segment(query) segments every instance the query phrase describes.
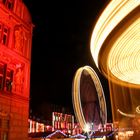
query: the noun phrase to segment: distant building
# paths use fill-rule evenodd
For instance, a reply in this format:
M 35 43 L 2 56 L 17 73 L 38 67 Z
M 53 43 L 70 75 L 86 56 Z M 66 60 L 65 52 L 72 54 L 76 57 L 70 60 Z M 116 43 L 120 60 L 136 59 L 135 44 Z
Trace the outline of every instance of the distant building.
M 69 114 L 65 114 L 57 112 L 53 112 L 52 115 L 52 126 L 53 130 L 61 130 L 65 132 L 66 133 L 70 133 L 71 134 L 74 127 L 74 116 Z
M 82 129 L 79 124 L 80 123 L 75 122 L 74 117 L 74 115 L 70 114 L 66 114 L 58 112 L 53 112 L 52 115 L 52 127 L 53 131 L 58 130 L 60 130 L 67 134 L 72 135 L 78 134 L 82 133 Z
M 27 140 L 28 134 L 29 101 L 30 87 L 30 72 L 31 54 L 32 34 L 33 26 L 31 18 L 29 12 L 27 8 L 21 0 L 0 0 L 0 140 Z
M 52 112 L 52 125 L 50 125 L 46 123 L 44 123 L 44 121 L 37 119 L 39 118 L 33 117 L 29 118 L 28 121 L 29 126 L 28 128 L 28 132 L 30 137 L 35 136 L 37 137 L 40 132 L 48 132 L 50 133 L 55 131 L 60 130 L 64 133 L 69 135 L 73 135 L 82 133 L 82 129 L 79 124 L 80 123 L 75 122 L 74 119 L 74 115 L 70 114 L 66 114 L 58 112 Z
M 52 132 L 52 126 L 50 125 L 48 125 L 43 122 L 38 121 L 33 119 L 28 119 L 28 124 L 29 128 L 28 126 L 28 132 L 29 134 L 32 133 L 45 132 L 50 131 L 48 132 Z

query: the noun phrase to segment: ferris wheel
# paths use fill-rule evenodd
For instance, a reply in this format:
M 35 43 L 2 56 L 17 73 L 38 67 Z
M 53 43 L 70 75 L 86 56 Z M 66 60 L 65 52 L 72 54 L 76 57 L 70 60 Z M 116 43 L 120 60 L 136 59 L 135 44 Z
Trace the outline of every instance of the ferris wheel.
M 73 82 L 73 88 L 72 95 L 73 105 L 76 117 L 82 129 L 84 130 L 87 125 L 89 125 L 91 131 L 96 130 L 99 126 L 100 125 L 104 125 L 107 121 L 107 111 L 104 93 L 103 90 L 101 83 L 95 71 L 89 66 L 85 66 L 78 69 L 75 74 Z

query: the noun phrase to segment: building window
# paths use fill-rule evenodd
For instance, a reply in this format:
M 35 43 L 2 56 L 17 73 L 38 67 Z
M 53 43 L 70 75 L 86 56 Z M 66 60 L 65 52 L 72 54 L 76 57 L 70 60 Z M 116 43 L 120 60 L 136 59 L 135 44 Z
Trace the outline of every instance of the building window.
M 5 69 L 5 65 L 2 63 L 0 63 L 0 90 L 3 90 L 4 86 L 4 81 Z
M 13 10 L 14 4 L 14 0 L 3 0 L 3 3 L 6 7 L 7 8 L 10 10 Z
M 8 0 L 7 4 L 7 8 L 10 10 L 12 10 L 14 5 L 14 1 L 12 0 Z
M 2 43 L 4 45 L 8 45 L 9 29 L 9 28 L 1 23 L 0 24 L 0 43 Z
M 3 0 L 3 4 L 6 5 L 6 0 Z
M 3 90 L 11 92 L 12 90 L 13 75 L 13 70 L 7 68 L 7 65 L 1 62 L 0 63 L 0 90 Z
M 0 140 L 8 140 L 8 136 L 9 126 L 9 120 L 0 118 Z
M 9 44 L 8 43 L 8 37 L 9 31 L 7 27 L 5 25 L 3 28 L 2 40 L 2 44 L 5 45 Z
M 6 91 L 10 91 L 11 92 L 12 91 L 12 87 L 13 77 L 13 70 L 7 69 L 6 74 L 6 82 L 5 87 L 6 85 Z

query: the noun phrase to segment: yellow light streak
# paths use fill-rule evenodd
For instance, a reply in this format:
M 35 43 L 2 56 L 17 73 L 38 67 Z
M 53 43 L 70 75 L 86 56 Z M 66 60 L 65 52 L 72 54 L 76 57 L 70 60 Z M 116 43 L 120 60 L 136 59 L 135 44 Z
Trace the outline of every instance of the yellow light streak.
M 108 60 L 108 67 L 112 74 L 122 81 L 128 82 L 134 84 L 140 84 L 140 18 L 138 18 L 135 22 L 126 29 L 116 40 L 111 49 L 109 53 Z
M 117 111 L 122 115 L 127 117 L 134 118 L 135 116 L 136 115 L 132 114 L 125 113 L 118 109 Z
M 112 0 L 105 9 L 99 18 L 97 22 L 93 31 L 93 33 L 91 39 L 91 46 L 90 44 L 91 53 L 97 67 L 98 67 L 98 56 L 101 48 L 104 42 L 107 37 L 111 32 L 122 20 L 123 19 L 132 11 L 137 7 L 140 5 L 140 0 Z

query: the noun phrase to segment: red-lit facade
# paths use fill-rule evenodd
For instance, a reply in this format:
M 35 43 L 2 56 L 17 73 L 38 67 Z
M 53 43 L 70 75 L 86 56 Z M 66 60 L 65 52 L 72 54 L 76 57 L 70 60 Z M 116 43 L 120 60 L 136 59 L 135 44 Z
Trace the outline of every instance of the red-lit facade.
M 28 134 L 29 101 L 30 87 L 30 70 L 31 56 L 32 36 L 33 24 L 27 7 L 23 4 L 22 0 L 0 0 L 0 140 L 27 140 Z

